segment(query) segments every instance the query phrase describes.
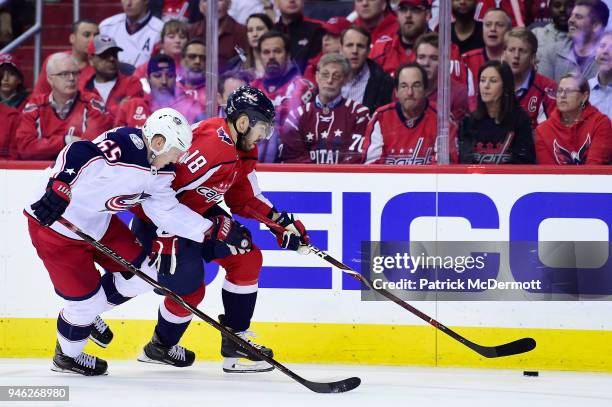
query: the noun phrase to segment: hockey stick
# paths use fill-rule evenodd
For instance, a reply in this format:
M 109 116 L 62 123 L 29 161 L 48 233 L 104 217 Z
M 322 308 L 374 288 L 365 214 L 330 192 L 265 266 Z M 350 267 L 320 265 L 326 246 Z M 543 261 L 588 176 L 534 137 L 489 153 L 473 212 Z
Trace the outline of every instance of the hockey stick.
M 361 381 L 357 376 L 334 382 L 315 382 L 307 380 L 298 375 L 288 368 L 273 358 L 266 355 L 243 339 L 239 337 L 218 322 L 201 311 L 197 308 L 192 306 L 172 291 L 161 285 L 111 249 L 88 235 L 82 231 L 76 226 L 61 216 L 59 222 L 92 246 L 164 294 L 194 314 L 219 331 L 226 337 L 250 353 L 254 354 L 312 391 L 319 393 L 340 393 L 349 391 L 354 389 L 360 385 Z
M 532 338 L 523 338 L 504 344 L 496 346 L 485 346 L 477 344 L 471 341 L 442 324 L 411 305 L 402 300 L 387 290 L 375 288 L 369 279 L 349 267 L 313 245 L 310 244 L 305 246 L 319 257 L 348 274 L 372 290 L 382 295 L 407 310 L 421 319 L 484 357 L 493 358 L 508 356 L 528 352 L 532 350 L 536 347 L 536 341 Z M 267 218 L 262 217 L 262 215 L 249 208 L 245 208 L 253 218 L 259 221 L 279 233 L 283 233 L 286 229 Z

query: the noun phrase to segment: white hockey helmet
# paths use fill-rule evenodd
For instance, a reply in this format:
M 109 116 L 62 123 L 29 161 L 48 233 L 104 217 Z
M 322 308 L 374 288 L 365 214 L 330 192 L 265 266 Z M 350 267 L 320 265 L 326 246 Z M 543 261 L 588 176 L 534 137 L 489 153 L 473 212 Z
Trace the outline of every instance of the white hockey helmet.
M 154 154 L 158 156 L 167 152 L 174 147 L 186 153 L 192 144 L 192 132 L 191 127 L 186 118 L 179 112 L 171 108 L 161 108 L 152 113 L 147 119 L 142 129 L 143 134 L 150 146 L 154 135 L 162 135 L 165 139 L 164 147 L 159 151 L 154 151 Z

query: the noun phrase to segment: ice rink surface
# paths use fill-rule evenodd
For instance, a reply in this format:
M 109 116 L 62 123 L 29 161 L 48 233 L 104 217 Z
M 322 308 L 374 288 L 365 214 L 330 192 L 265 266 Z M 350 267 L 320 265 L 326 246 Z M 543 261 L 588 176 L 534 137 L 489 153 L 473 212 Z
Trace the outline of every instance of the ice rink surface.
M 299 375 L 313 381 L 330 381 L 356 376 L 362 379 L 362 385 L 351 392 L 342 394 L 315 394 L 278 371 L 258 374 L 226 374 L 221 371 L 220 363 L 197 363 L 190 368 L 180 369 L 158 365 L 124 361 L 109 361 L 109 376 L 91 378 L 50 372 L 50 360 L 32 359 L 0 359 L 0 386 L 31 385 L 68 385 L 70 389 L 70 402 L 0 402 L 0 406 L 8 405 L 25 406 L 142 407 L 241 406 L 292 407 L 297 406 L 320 407 L 368 406 L 427 407 L 439 406 L 454 407 L 520 407 L 552 406 L 556 407 L 612 406 L 612 374 L 541 371 L 539 377 L 524 377 L 521 371 L 499 370 L 373 366 L 338 365 L 287 365 Z

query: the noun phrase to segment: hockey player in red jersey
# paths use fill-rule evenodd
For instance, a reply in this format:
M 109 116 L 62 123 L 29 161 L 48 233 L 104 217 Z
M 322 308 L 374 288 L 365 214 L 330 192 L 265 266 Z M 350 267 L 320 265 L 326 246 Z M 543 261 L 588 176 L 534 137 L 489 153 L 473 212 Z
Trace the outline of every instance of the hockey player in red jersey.
M 533 129 L 549 117 L 556 105 L 554 95 L 557 88 L 556 82 L 536 72 L 536 55 L 538 47 L 538 40 L 531 31 L 523 27 L 516 27 L 505 34 L 503 60 L 509 65 L 514 75 L 515 93 L 519 104 L 528 115 Z
M 213 117 L 194 125 L 194 141 L 186 160 L 177 167 L 177 176 L 173 184 L 180 202 L 218 224 L 232 219 L 218 204 L 223 198 L 233 214 L 251 218 L 255 216 L 268 217 L 289 231 L 277 236 L 280 247 L 296 250 L 309 242 L 309 237 L 302 223 L 286 212 L 278 212 L 262 194 L 257 182 L 255 167 L 257 160 L 257 143 L 271 134 L 275 113 L 271 102 L 260 90 L 244 85 L 231 94 L 227 103 L 227 119 Z M 134 218 L 133 225 L 136 234 L 145 247 L 150 245 L 158 255 L 159 282 L 174 291 L 195 307 L 202 301 L 205 291 L 202 255 L 207 262 L 214 261 L 227 270 L 222 292 L 225 314 L 220 316 L 220 322 L 246 340 L 257 297 L 258 279 L 263 260 L 261 250 L 256 245 L 250 250 L 229 251 L 226 246 L 213 242 L 201 245 L 173 236 L 163 236 L 160 229 L 146 219 Z M 179 346 L 178 343 L 192 319 L 192 314 L 167 298 L 160 304 L 157 324 L 152 339 L 145 347 L 139 360 L 182 367 L 191 365 L 195 358 L 194 353 Z M 272 370 L 271 366 L 237 347 L 230 341 L 222 338 L 221 353 L 224 358 L 223 370 L 227 372 L 251 372 Z M 252 344 L 271 356 L 272 350 L 261 345 Z M 239 358 L 250 359 L 253 363 L 240 363 Z M 181 352 L 173 351 L 178 346 Z
M 590 90 L 588 83 L 584 78 L 572 73 L 562 76 L 557 93 L 557 109 L 553 111 L 551 117 L 536 128 L 535 145 L 537 163 L 542 164 L 572 165 L 597 164 L 612 164 L 612 127 L 610 119 L 588 103 Z
M 363 146 L 366 128 L 369 118 L 369 109 L 355 101 L 343 98 L 341 94 L 342 87 L 350 73 L 350 66 L 347 58 L 337 53 L 329 53 L 322 56 L 317 65 L 316 78 L 319 92 L 314 101 L 309 103 L 290 112 L 281 130 L 281 145 L 279 149 L 280 162 L 294 163 L 339 164 L 361 163 L 363 159 Z
M 398 102 L 392 103 L 381 107 L 377 110 L 368 126 L 364 148 L 366 152 L 365 163 L 370 164 L 374 163 L 396 165 L 426 165 L 435 163 L 436 159 L 435 152 L 437 133 L 437 113 L 429 104 L 426 94 L 428 83 L 427 75 L 423 67 L 415 63 L 409 63 L 398 68 L 395 79 Z M 456 162 L 456 154 L 451 148 L 452 159 Z
M 106 374 L 107 365 L 105 361 L 82 352 L 98 315 L 140 294 L 151 290 L 152 286 L 131 274 L 101 253 L 57 221 L 61 216 L 138 267 L 151 278 L 157 278 L 155 264 L 147 260 L 147 252 L 116 214 L 139 204 L 147 215 L 167 231 L 183 237 L 194 245 L 201 244 L 205 238 L 222 239 L 214 243 L 217 250 L 234 248 L 244 240 L 240 227 L 225 221 L 223 229 L 178 202 L 170 185 L 176 174 L 171 164 L 183 159 L 192 141 L 192 131 L 185 118 L 173 109 L 165 108 L 154 112 L 141 130 L 133 128 L 118 128 L 107 132 L 92 141 L 77 141 L 65 147 L 39 187 L 40 192 L 35 203 L 24 208 L 33 245 L 46 268 L 57 294 L 67 300 L 57 319 L 57 341 L 52 370 L 90 376 Z M 94 263 L 104 267 L 108 273 L 101 277 Z

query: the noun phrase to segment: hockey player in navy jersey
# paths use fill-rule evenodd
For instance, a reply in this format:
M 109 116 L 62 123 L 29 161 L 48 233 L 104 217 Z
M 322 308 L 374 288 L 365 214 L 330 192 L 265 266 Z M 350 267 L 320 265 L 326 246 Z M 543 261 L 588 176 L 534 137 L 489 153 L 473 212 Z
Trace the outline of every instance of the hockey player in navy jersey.
M 171 187 L 175 174 L 173 164 L 183 159 L 192 142 L 192 132 L 186 119 L 174 109 L 164 108 L 153 113 L 142 129 L 119 128 L 108 131 L 92 141 L 78 141 L 70 144 L 61 151 L 53 167 L 49 169 L 41 186 L 37 201 L 25 208 L 32 243 L 48 272 L 57 294 L 67 300 L 57 319 L 57 341 L 52 370 L 92 376 L 106 374 L 107 364 L 104 360 L 82 352 L 98 315 L 152 288 L 146 282 L 130 274 L 100 253 L 57 221 L 61 216 L 135 265 L 152 278 L 158 277 L 153 263 L 147 261 L 147 252 L 127 227 L 115 214 L 136 205 L 140 204 L 149 218 L 169 232 L 200 243 L 207 237 L 222 238 L 216 245 L 227 248 L 242 241 L 243 237 L 231 239 L 241 233 L 239 228 L 230 222 L 225 224 L 224 235 L 211 222 L 178 202 Z M 108 272 L 103 276 L 95 269 L 94 262 L 103 267 Z
M 273 104 L 259 89 L 244 85 L 230 95 L 227 102 L 227 119 L 213 117 L 194 125 L 194 140 L 187 159 L 177 166 L 176 178 L 172 185 L 180 202 L 215 222 L 232 220 L 218 204 L 224 199 L 233 214 L 249 218 L 268 218 L 289 230 L 276 238 L 283 249 L 298 250 L 310 240 L 303 224 L 291 214 L 277 210 L 263 195 L 258 185 L 255 168 L 258 156 L 257 143 L 269 136 L 273 128 L 275 113 Z M 133 220 L 133 229 L 144 246 L 152 245 L 152 251 L 159 253 L 156 265 L 159 271 L 159 283 L 173 290 L 194 307 L 203 300 L 205 292 L 202 252 L 207 262 L 214 261 L 226 270 L 222 291 L 224 314 L 220 316 L 220 322 L 248 342 L 250 322 L 255 309 L 258 287 L 258 279 L 263 260 L 261 250 L 254 244 L 251 250 L 230 250 L 212 239 L 201 245 L 180 237 L 170 236 L 160 231 L 169 232 L 154 219 L 150 221 L 139 216 Z M 192 319 L 192 314 L 167 297 L 160 304 L 157 324 L 151 340 L 144 348 L 140 361 L 166 364 L 181 367 L 190 366 L 194 361 L 196 354 L 177 345 Z M 255 372 L 271 370 L 271 366 L 236 346 L 232 341 L 222 338 L 221 353 L 224 358 L 224 372 Z M 272 349 L 250 342 L 271 357 Z

